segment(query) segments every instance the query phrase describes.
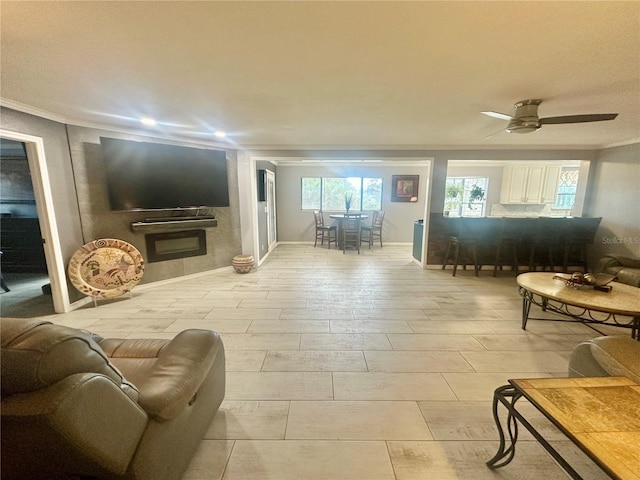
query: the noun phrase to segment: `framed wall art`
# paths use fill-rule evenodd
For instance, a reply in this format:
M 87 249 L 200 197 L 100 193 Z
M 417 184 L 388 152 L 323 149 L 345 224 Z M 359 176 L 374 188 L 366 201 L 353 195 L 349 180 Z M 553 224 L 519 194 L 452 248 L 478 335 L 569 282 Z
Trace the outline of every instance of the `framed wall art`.
M 391 202 L 418 202 L 418 197 L 419 175 L 392 175 L 392 183 Z

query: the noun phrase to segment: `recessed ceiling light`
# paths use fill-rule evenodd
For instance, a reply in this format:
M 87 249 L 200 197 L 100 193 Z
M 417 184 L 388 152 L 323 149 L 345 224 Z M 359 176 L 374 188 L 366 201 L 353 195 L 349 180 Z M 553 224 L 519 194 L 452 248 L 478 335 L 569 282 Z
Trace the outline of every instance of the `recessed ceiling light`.
M 214 133 L 214 136 L 218 138 L 225 138 L 226 136 L 226 132 L 220 130 L 216 130 Z
M 140 121 L 141 123 L 148 126 L 153 126 L 157 125 L 157 121 L 155 119 L 148 117 L 144 117 L 140 119 Z

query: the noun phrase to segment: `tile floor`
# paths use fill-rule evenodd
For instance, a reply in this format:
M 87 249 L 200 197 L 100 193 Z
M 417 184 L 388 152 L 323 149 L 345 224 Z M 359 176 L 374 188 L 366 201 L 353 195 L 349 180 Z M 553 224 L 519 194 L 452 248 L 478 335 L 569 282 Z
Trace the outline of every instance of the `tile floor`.
M 221 332 L 227 355 L 227 394 L 183 480 L 402 480 L 563 479 L 568 478 L 531 436 L 522 431 L 514 462 L 498 470 L 489 470 L 484 463 L 496 452 L 498 436 L 491 413 L 492 391 L 509 378 L 565 376 L 571 346 L 600 334 L 582 324 L 530 321 L 526 332 L 520 328 L 521 303 L 513 276 L 507 271 L 494 278 L 486 271 L 477 279 L 469 269 L 452 278 L 450 270 L 422 270 L 410 259 L 410 246 L 387 245 L 357 254 L 304 245 L 280 245 L 262 266 L 243 276 L 228 269 L 163 285 L 137 287 L 133 297 L 102 302 L 67 314 L 50 316 L 53 322 L 92 330 L 106 337 L 170 338 L 183 328 L 206 328 Z M 532 420 L 587 480 L 608 478 L 531 407 Z

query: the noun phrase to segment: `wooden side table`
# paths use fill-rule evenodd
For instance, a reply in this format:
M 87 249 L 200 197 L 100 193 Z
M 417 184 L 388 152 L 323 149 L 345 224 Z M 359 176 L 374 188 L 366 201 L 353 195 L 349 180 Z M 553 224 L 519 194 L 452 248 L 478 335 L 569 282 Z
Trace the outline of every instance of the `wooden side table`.
M 554 448 L 548 443 L 517 408 L 515 403 L 523 396 L 542 413 L 614 480 L 640 480 L 640 459 L 636 447 L 640 442 L 640 385 L 624 377 L 595 377 L 591 378 L 567 378 L 511 379 L 508 384 L 495 390 L 493 402 L 493 412 L 500 438 L 498 453 L 486 463 L 492 469 L 507 465 L 513 459 L 518 435 L 518 424 L 524 426 L 574 480 L 582 478 Z M 501 403 L 507 410 L 506 431 L 509 438 L 509 446 L 506 440 L 505 431 L 498 414 L 498 408 Z

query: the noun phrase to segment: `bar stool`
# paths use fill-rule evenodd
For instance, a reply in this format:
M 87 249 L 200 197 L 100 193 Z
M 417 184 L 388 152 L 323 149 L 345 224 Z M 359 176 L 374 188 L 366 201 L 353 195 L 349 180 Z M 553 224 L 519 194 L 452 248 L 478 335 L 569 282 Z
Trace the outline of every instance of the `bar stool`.
M 529 270 L 534 272 L 539 264 L 544 272 L 548 266 L 551 271 L 555 271 L 555 266 L 562 266 L 561 259 L 563 247 L 563 226 L 566 220 L 564 217 L 538 217 L 535 222 L 535 233 L 533 238 L 529 245 Z
M 361 233 L 367 233 L 367 237 L 361 236 L 361 242 L 366 241 L 369 245 L 370 250 L 373 242 L 376 237 L 379 238 L 380 244 L 381 249 L 382 247 L 382 231 L 383 223 L 385 212 L 381 210 L 382 211 L 374 211 L 371 225 L 365 225 L 361 226 Z
M 477 277 L 483 263 L 479 254 L 482 252 L 482 248 L 488 244 L 487 237 L 489 233 L 488 227 L 487 218 L 476 218 L 462 217 L 454 227 L 457 231 L 449 237 L 446 251 L 442 267 L 443 271 L 449 263 L 451 254 L 453 253 L 453 269 L 452 276 L 456 275 L 458 265 L 462 261 L 463 269 L 466 270 L 467 264 L 472 263 L 474 267 L 474 272 Z M 460 255 L 462 250 L 462 258 Z
M 506 256 L 510 260 L 509 264 L 517 276 L 519 273 L 519 261 L 518 252 L 527 221 L 529 220 L 525 218 L 501 218 L 497 230 L 497 237 L 494 242 L 495 251 L 494 258 L 494 267 L 493 276 L 496 277 L 498 269 L 502 270 L 505 263 L 502 258 Z
M 346 253 L 347 245 L 353 244 L 359 255 L 360 254 L 361 234 L 361 214 L 345 213 L 342 225 L 342 246 L 343 254 Z
M 318 239 L 321 239 L 321 245 L 325 244 L 324 243 L 325 235 L 327 236 L 329 251 L 331 247 L 331 242 L 333 241 L 337 249 L 337 227 L 334 225 L 329 226 L 324 224 L 323 213 L 319 210 L 314 210 L 315 226 L 315 237 L 314 248 L 316 247 Z M 331 235 L 333 231 L 333 240 Z

